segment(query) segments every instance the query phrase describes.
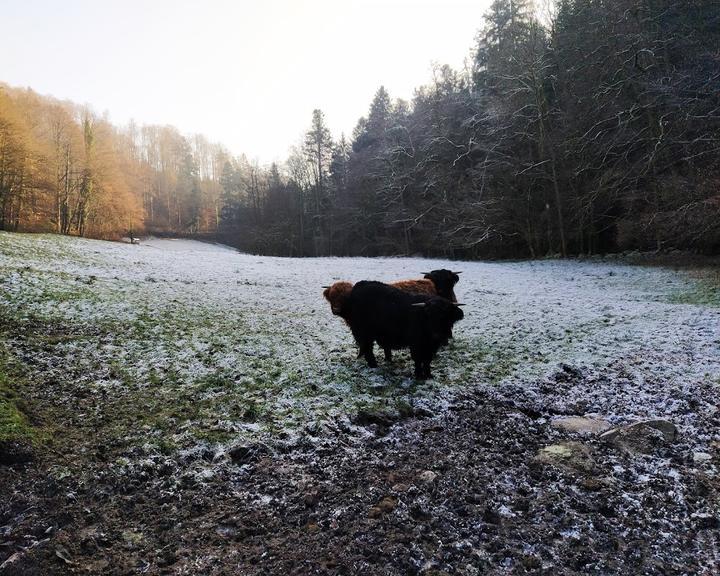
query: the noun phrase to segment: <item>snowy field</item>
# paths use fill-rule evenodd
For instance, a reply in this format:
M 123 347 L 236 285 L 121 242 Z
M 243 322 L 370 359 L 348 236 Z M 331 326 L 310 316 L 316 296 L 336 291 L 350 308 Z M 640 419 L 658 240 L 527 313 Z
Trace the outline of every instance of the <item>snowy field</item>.
M 627 265 L 612 259 L 494 263 L 398 258 L 273 258 L 242 254 L 230 248 L 185 240 L 148 240 L 136 245 L 62 237 L 0 233 L 0 343 L 37 432 L 37 457 L 18 475 L 0 465 L 0 566 L 10 574 L 531 574 L 714 574 L 720 558 L 720 492 L 717 487 L 720 464 L 720 301 L 716 273 Z M 454 339 L 434 360 L 434 380 L 415 382 L 407 351 L 373 370 L 359 359 L 349 330 L 322 299 L 322 286 L 340 280 L 416 278 L 437 267 L 463 271 L 455 291 L 466 315 L 454 328 Z M 644 429 L 645 436 L 603 440 L 596 431 L 562 428 L 564 418 L 589 417 L 602 428 L 661 418 L 673 433 Z
M 668 395 L 672 388 L 688 389 L 720 379 L 720 310 L 716 307 L 674 303 L 698 290 L 695 279 L 669 270 L 628 266 L 599 261 L 489 263 L 400 258 L 347 258 L 289 259 L 245 255 L 226 247 L 185 240 L 151 240 L 135 245 L 58 237 L 1 234 L 0 239 L 1 311 L 16 329 L 8 344 L 31 368 L 40 393 L 53 403 L 72 403 L 77 394 L 105 399 L 96 408 L 101 419 L 107 402 L 116 402 L 119 412 L 142 412 L 142 424 L 127 431 L 184 447 L 197 437 L 224 440 L 247 434 L 272 434 L 304 426 L 328 424 L 363 409 L 401 410 L 420 405 L 437 411 L 457 390 L 469 386 L 496 386 L 528 381 L 563 363 L 599 371 L 619 362 L 637 377 L 611 391 L 595 388 L 570 392 L 610 420 L 672 415 L 677 408 Z M 371 370 L 355 357 L 355 347 L 347 327 L 333 315 L 321 295 L 322 286 L 340 280 L 418 278 L 423 271 L 442 267 L 463 270 L 456 292 L 465 306 L 465 319 L 457 324 L 455 341 L 437 355 L 435 380 L 415 383 L 409 354 L 401 354 L 393 365 Z M 689 426 L 693 415 L 682 415 Z

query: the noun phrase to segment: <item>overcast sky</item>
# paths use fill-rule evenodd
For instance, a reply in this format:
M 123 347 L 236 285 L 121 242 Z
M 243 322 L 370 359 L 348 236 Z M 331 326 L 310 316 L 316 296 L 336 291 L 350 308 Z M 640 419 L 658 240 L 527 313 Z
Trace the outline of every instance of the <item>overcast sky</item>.
M 91 106 L 97 113 L 107 112 L 114 123 L 123 125 L 132 118 L 139 123 L 172 124 L 185 133 L 201 133 L 227 146 L 233 154 L 244 153 L 263 162 L 285 159 L 288 149 L 310 125 L 312 109 L 321 108 L 334 135 L 349 134 L 360 116 L 365 115 L 376 89 L 383 84 L 393 97 L 412 98 L 413 89 L 430 81 L 433 62 L 460 68 L 470 52 L 490 0 L 244 0 L 62 0 L 0 0 L 0 81 Z

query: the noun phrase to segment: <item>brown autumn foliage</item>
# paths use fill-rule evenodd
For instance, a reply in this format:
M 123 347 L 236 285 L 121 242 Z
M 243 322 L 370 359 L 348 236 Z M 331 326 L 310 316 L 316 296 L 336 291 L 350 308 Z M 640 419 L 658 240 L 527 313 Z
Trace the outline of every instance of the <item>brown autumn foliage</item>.
M 199 135 L 189 139 L 170 126 L 131 126 L 121 129 L 85 107 L 38 94 L 28 89 L 19 89 L 0 84 L 0 230 L 50 232 L 114 239 L 129 232 L 141 233 L 144 229 L 192 233 L 215 230 L 219 220 L 219 174 L 226 152 Z
M 105 120 L 75 105 L 40 96 L 30 90 L 20 90 L 0 85 L 0 228 L 8 230 L 48 231 L 72 234 L 113 237 L 125 228 L 141 226 L 142 216 L 139 203 L 134 191 L 133 172 L 124 169 L 117 152 L 122 140 L 119 133 Z

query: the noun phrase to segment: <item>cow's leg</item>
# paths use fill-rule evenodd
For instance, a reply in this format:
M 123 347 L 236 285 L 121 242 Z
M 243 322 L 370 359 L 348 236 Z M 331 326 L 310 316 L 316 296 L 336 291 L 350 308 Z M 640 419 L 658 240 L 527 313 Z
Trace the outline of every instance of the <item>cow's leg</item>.
M 414 362 L 414 375 L 416 379 L 421 380 L 425 379 L 425 374 L 422 360 L 421 355 L 417 349 L 411 347 L 411 356 Z
M 366 341 L 361 344 L 360 349 L 361 355 L 365 358 L 367 362 L 369 367 L 373 368 L 377 367 L 377 362 L 373 350 L 374 340 L 369 340 L 371 341 Z
M 429 360 L 424 363 L 424 372 L 425 378 L 430 379 L 432 379 L 432 377 L 430 361 Z
M 428 379 L 432 378 L 431 369 L 431 362 L 434 355 L 431 351 L 424 348 L 419 348 L 413 355 L 416 365 L 416 373 L 419 371 L 421 375 L 419 379 Z
M 355 340 L 359 347 L 358 358 L 363 357 L 365 358 L 369 366 L 373 368 L 378 366 L 373 351 L 374 339 L 371 337 L 363 330 L 358 329 L 356 326 L 351 329 Z

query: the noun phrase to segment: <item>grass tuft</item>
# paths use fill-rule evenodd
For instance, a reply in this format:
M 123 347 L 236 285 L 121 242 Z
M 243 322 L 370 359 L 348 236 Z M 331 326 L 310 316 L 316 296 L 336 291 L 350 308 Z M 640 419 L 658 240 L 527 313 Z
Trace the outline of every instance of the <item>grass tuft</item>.
M 7 356 L 4 352 L 0 350 L 0 442 L 5 442 L 28 441 L 34 439 L 34 431 L 27 418 L 20 407 L 21 401 L 11 384 L 11 378 L 9 373 Z
M 677 291 L 669 296 L 669 302 L 677 304 L 687 304 L 714 307 L 720 307 L 720 270 L 703 270 L 693 272 L 694 281 L 689 286 L 687 290 Z

